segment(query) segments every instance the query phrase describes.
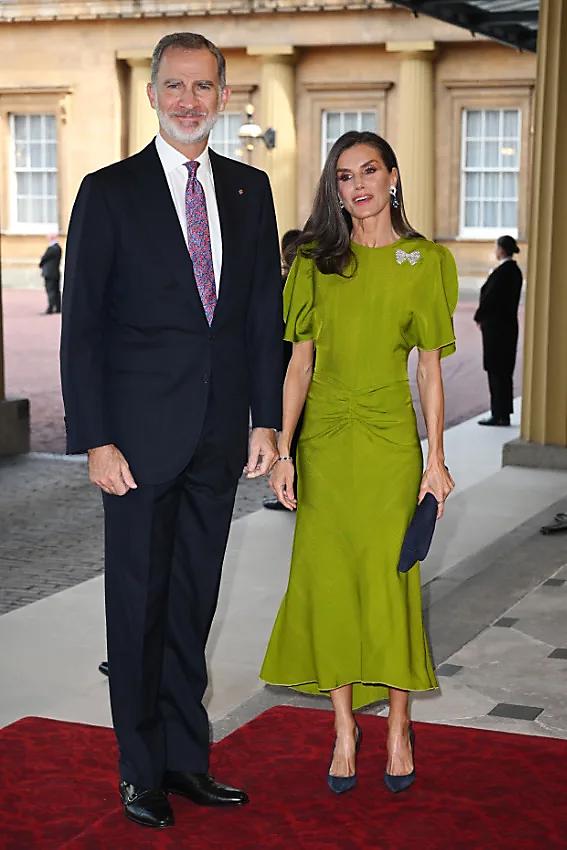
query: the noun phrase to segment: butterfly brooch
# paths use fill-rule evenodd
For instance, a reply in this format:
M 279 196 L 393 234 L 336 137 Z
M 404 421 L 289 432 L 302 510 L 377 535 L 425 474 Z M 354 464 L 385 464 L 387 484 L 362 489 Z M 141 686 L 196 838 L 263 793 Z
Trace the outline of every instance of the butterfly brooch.
M 396 262 L 400 265 L 407 261 L 413 266 L 420 260 L 422 256 L 419 250 L 415 250 L 410 253 L 406 252 L 402 249 L 397 249 L 395 253 L 396 258 Z

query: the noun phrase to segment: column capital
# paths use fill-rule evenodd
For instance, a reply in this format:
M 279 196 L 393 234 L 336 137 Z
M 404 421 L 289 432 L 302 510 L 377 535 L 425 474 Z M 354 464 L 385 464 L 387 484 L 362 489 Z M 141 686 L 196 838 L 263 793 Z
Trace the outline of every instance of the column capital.
M 388 41 L 385 46 L 387 52 L 396 52 L 404 54 L 404 58 L 408 58 L 433 59 L 436 51 L 436 45 L 434 41 Z
M 248 56 L 258 56 L 262 58 L 274 61 L 287 62 L 295 61 L 297 54 L 294 45 L 258 45 L 256 46 L 249 46 L 246 51 Z

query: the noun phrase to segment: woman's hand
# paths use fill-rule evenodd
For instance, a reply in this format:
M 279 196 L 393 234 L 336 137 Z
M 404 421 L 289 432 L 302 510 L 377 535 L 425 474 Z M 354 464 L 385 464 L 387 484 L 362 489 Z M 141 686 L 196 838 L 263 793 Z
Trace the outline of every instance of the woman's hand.
M 269 483 L 272 490 L 280 503 L 289 510 L 294 510 L 298 507 L 294 492 L 294 463 L 290 460 L 280 460 L 275 463 L 270 474 Z
M 418 503 L 421 503 L 427 492 L 431 492 L 438 501 L 438 508 L 437 519 L 440 519 L 444 513 L 444 503 L 455 487 L 455 483 L 443 461 L 439 459 L 430 459 L 428 463 L 422 478 L 418 499 Z

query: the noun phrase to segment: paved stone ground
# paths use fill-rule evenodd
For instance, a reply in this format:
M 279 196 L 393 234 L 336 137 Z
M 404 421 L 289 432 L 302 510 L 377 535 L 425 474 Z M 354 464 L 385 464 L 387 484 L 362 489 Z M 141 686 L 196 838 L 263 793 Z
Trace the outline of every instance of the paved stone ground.
M 88 482 L 85 462 L 72 460 L 47 460 L 31 456 L 0 460 L 0 615 L 94 577 L 103 570 L 103 521 L 101 500 L 97 490 Z M 263 497 L 269 493 L 265 480 L 242 479 L 239 486 L 234 516 L 235 520 L 260 508 Z
M 45 296 L 41 290 L 27 290 L 7 289 L 3 291 L 6 375 L 7 395 L 28 397 L 31 402 L 32 434 L 32 451 L 64 453 L 63 409 L 60 391 L 58 357 L 60 316 L 43 316 Z M 478 295 L 464 289 L 455 319 L 458 352 L 443 363 L 446 391 L 446 423 L 449 428 L 487 409 L 489 403 L 486 376 L 482 369 L 480 335 L 472 319 Z M 521 394 L 521 350 L 516 369 L 515 384 L 516 395 Z M 410 361 L 410 372 L 414 393 L 415 358 L 415 354 Z
M 93 577 L 102 570 L 102 510 L 98 494 L 86 479 L 85 463 L 79 460 L 54 460 L 32 457 L 0 460 L 0 614 L 29 603 Z M 35 451 L 60 453 L 64 452 L 63 414 L 60 392 L 57 355 L 60 324 L 59 316 L 43 316 L 44 294 L 38 290 L 8 290 L 4 291 L 6 373 L 9 396 L 24 395 L 32 400 L 32 447 Z M 465 292 L 456 317 L 459 352 L 444 363 L 448 428 L 487 408 L 486 379 L 481 367 L 479 337 L 472 318 L 476 298 Z M 239 487 L 234 519 L 261 508 L 262 497 L 269 494 L 266 482 L 242 480 Z M 517 366 L 516 386 L 519 390 L 521 362 Z

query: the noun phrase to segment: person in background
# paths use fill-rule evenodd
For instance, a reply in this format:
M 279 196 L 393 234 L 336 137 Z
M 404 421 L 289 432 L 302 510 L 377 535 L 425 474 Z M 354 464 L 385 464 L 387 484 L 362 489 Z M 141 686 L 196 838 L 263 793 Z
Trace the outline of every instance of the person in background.
M 496 256 L 498 263 L 487 279 L 481 290 L 479 306 L 474 316 L 474 320 L 481 330 L 483 346 L 483 366 L 488 375 L 488 379 L 491 402 L 491 415 L 478 421 L 480 426 L 510 426 L 510 416 L 513 412 L 513 376 L 516 358 L 518 335 L 518 320 L 517 316 L 522 286 L 522 273 L 513 256 L 520 251 L 515 238 L 505 234 L 496 241 Z
M 61 313 L 60 268 L 62 250 L 55 234 L 48 237 L 48 246 L 41 258 L 39 264 L 44 281 L 48 302 L 45 314 Z
M 282 288 L 284 287 L 291 267 L 295 258 L 297 251 L 297 241 L 301 235 L 301 230 L 297 229 L 290 229 L 284 233 L 281 242 L 282 274 Z M 264 499 L 263 506 L 268 509 L 287 512 L 287 508 L 275 497 Z M 284 378 L 292 355 L 293 348 L 293 344 L 286 341 L 284 343 Z M 290 451 L 290 456 L 295 459 L 297 444 L 301 428 L 301 419 L 295 432 Z

